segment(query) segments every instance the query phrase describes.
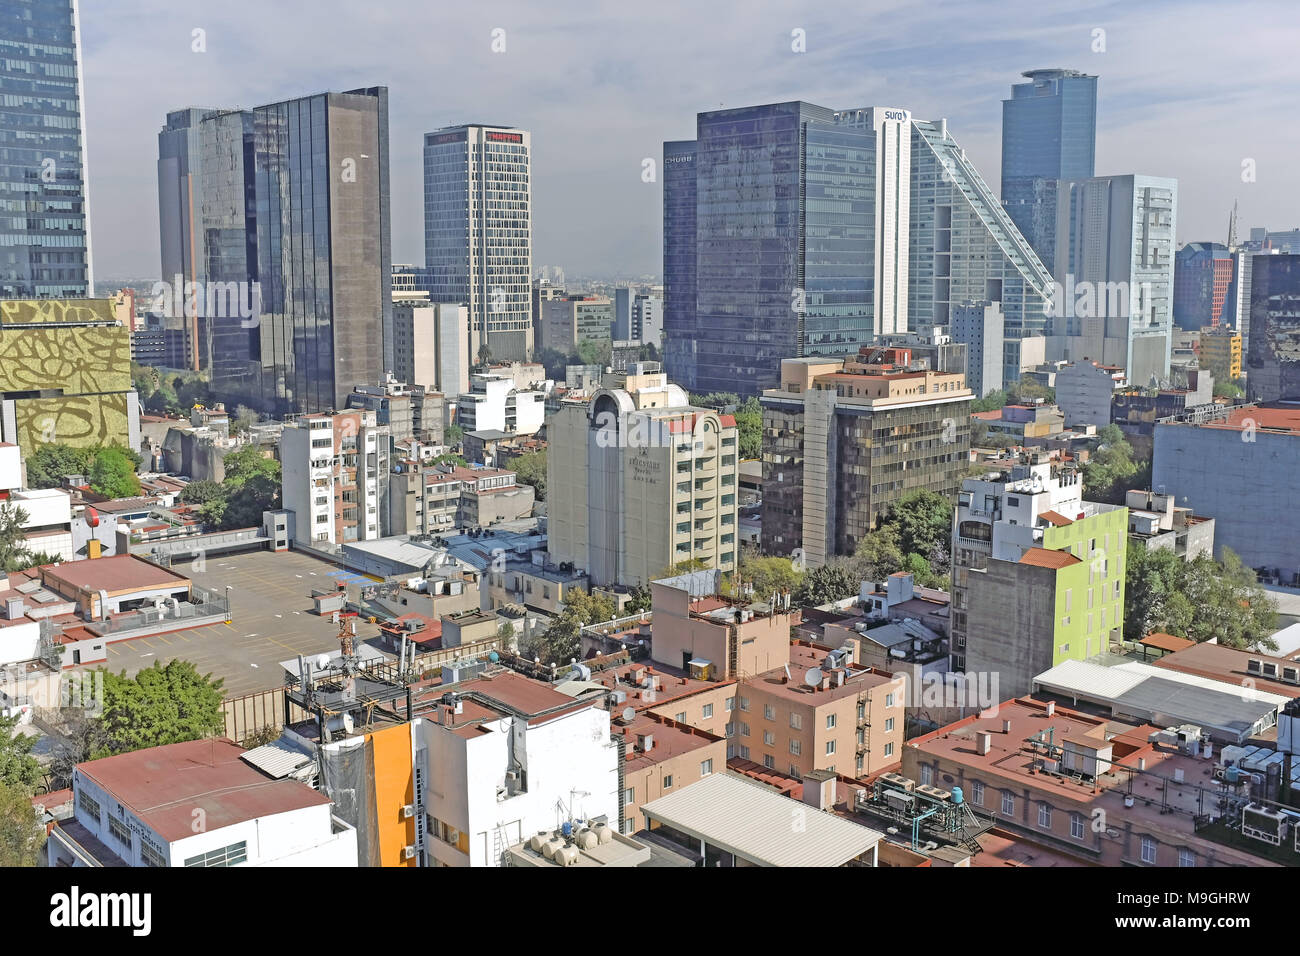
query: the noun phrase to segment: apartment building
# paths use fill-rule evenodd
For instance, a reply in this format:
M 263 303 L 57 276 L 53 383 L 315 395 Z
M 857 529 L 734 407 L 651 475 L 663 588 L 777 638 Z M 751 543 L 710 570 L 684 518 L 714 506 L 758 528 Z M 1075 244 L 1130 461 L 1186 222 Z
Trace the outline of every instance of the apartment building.
M 1124 577 L 1128 508 L 1084 501 L 1078 472 L 1054 468 L 1049 462 L 1028 457 L 1010 471 L 964 480 L 954 517 L 951 663 L 954 671 L 999 673 L 1003 693 L 1026 693 L 1034 675 L 1066 659 L 1082 660 L 1106 650 L 1110 639 L 1122 632 Z
M 636 713 L 629 719 L 617 710 L 613 714 L 613 731 L 621 743 L 624 754 L 619 776 L 621 832 L 631 835 L 640 827 L 640 805 L 699 782 L 715 773 L 724 773 L 727 761 L 727 742 L 721 737 L 652 713 Z
M 456 397 L 456 422 L 465 432 L 495 430 L 511 434 L 532 435 L 541 429 L 545 420 L 546 391 L 544 387 L 526 387 L 518 383 L 516 375 L 491 370 L 470 375 L 470 391 Z
M 930 490 L 954 498 L 968 461 L 970 392 L 962 374 L 925 370 L 911 371 L 896 348 L 883 357 L 873 347 L 864 347 L 855 355 L 842 358 L 787 359 L 781 363 L 781 387 L 763 392 L 763 462 L 762 551 L 773 554 L 789 554 L 800 548 L 807 565 L 818 568 L 835 555 L 849 554 L 899 499 L 915 490 Z
M 569 562 L 587 571 L 593 585 L 645 585 L 682 561 L 698 560 L 713 568 L 731 571 L 737 562 L 737 431 L 734 417 L 691 406 L 684 390 L 668 381 L 657 363 L 645 362 L 611 375 L 587 402 L 563 403 L 548 421 L 548 548 L 553 562 Z
M 1115 393 L 1127 384 L 1123 368 L 1082 361 L 1066 364 L 1055 372 L 1055 399 L 1064 418 L 1064 426 L 1071 428 L 1083 425 L 1093 425 L 1099 428 L 1111 423 L 1112 401 Z
M 392 473 L 388 477 L 388 529 L 390 534 L 442 534 L 456 528 L 478 528 L 531 515 L 535 499 L 535 490 L 530 486 L 518 484 L 513 471 L 480 467 L 449 467 L 404 460 L 394 464 Z
M 1226 326 L 1202 328 L 1199 338 L 1199 359 L 1201 366 L 1210 370 L 1216 380 L 1231 381 L 1242 378 L 1242 370 L 1243 338 L 1241 332 Z
M 387 426 L 378 425 L 375 412 L 360 410 L 330 414 L 306 415 L 284 429 L 281 440 L 282 490 L 284 508 L 295 513 L 295 540 L 310 545 L 340 545 L 350 542 L 378 539 L 387 535 L 391 433 Z
M 539 348 L 556 350 L 566 355 L 574 353 L 579 344 L 585 341 L 611 340 L 615 317 L 614 302 L 606 296 L 572 295 L 540 302 L 541 312 Z

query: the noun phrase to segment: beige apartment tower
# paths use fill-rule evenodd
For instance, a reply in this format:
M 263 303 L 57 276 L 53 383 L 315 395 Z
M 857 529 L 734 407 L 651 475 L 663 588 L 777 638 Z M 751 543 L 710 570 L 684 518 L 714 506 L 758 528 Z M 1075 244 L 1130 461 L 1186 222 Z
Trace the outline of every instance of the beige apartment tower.
M 675 565 L 698 558 L 706 567 L 731 571 L 737 562 L 737 430 L 733 416 L 690 406 L 685 390 L 668 382 L 657 363 L 633 363 L 626 372 L 608 375 L 589 403 L 566 404 L 548 420 L 548 545 L 552 560 L 587 570 L 592 586 L 645 585 Z

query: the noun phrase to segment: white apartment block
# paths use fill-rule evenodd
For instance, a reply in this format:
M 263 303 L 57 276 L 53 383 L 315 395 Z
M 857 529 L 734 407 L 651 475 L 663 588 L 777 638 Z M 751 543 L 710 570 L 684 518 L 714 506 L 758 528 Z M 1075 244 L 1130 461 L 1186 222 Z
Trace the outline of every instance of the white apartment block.
M 457 423 L 465 432 L 491 430 L 522 435 L 536 434 L 545 422 L 546 386 L 525 389 L 518 386 L 514 375 L 490 371 L 475 373 L 471 376 L 471 391 L 458 395 L 456 415 Z
M 375 411 L 358 410 L 340 413 L 302 416 L 297 423 L 284 429 L 281 441 L 283 507 L 295 514 L 295 539 L 304 544 L 334 546 L 361 540 L 373 540 L 386 535 L 390 439 L 389 427 L 377 425 Z

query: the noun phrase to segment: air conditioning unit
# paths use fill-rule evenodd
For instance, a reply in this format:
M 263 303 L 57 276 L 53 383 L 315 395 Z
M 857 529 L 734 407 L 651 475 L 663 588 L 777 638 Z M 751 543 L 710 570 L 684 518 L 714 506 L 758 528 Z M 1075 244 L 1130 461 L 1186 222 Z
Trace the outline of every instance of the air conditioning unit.
M 415 807 L 409 804 L 402 807 L 402 814 L 404 819 L 411 819 L 415 814 Z
M 403 859 L 408 860 L 413 859 L 416 855 L 416 847 L 413 845 L 408 845 L 403 848 Z

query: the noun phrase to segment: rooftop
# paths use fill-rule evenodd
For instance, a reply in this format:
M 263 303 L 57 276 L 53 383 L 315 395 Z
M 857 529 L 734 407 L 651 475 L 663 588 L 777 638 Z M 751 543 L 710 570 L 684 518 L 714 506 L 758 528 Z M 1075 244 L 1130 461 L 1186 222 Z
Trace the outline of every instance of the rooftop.
M 1052 569 L 1060 569 L 1081 563 L 1081 559 L 1066 551 L 1059 551 L 1034 547 L 1026 550 L 1018 563 Z
M 75 590 L 116 592 L 134 589 L 146 589 L 189 585 L 189 579 L 135 555 L 124 554 L 69 562 L 41 568 L 41 574 L 46 581 Z
M 865 668 L 849 665 L 845 670 L 844 683 L 836 686 L 834 672 L 823 668 L 832 649 L 802 641 L 790 643 L 788 678 L 786 668 L 778 668 L 763 673 L 745 682 L 767 692 L 797 702 L 814 706 L 848 697 L 855 697 L 865 690 L 892 682 L 895 678 L 891 675 L 873 668 Z M 823 670 L 823 676 L 832 678 L 828 689 L 813 688 L 804 684 L 805 674 L 814 669 Z
M 99 785 L 169 843 L 194 836 L 193 824 L 196 810 L 201 810 L 208 832 L 258 818 L 314 806 L 329 805 L 331 800 L 302 783 L 288 780 L 272 780 L 240 759 L 244 750 L 228 739 L 210 739 L 155 747 L 78 764 L 76 770 Z
M 724 739 L 661 716 L 641 712 L 629 723 L 623 724 L 617 715 L 611 731 L 623 734 L 626 744 L 625 772 L 639 771 L 690 752 L 704 748 Z M 637 750 L 637 739 L 645 735 L 652 735 L 652 746 L 649 751 Z
M 715 773 L 691 785 L 641 806 L 642 813 L 683 833 L 761 866 L 842 866 L 873 850 L 884 834 L 806 805 L 792 805 L 788 797 L 764 785 L 732 773 Z M 793 810 L 800 810 L 801 827 L 791 826 Z

